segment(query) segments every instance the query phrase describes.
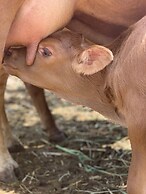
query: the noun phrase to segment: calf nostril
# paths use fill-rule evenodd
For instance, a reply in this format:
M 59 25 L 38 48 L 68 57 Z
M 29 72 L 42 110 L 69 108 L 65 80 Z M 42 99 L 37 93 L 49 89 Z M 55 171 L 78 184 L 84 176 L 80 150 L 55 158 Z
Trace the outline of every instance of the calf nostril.
M 12 56 L 13 52 L 13 50 L 9 48 L 10 49 L 5 49 L 4 51 L 4 55 L 2 60 L 2 64 L 4 64 L 6 59 L 8 59 Z
M 5 55 L 6 57 L 10 57 L 12 55 L 12 51 L 13 50 L 9 49 L 5 51 Z

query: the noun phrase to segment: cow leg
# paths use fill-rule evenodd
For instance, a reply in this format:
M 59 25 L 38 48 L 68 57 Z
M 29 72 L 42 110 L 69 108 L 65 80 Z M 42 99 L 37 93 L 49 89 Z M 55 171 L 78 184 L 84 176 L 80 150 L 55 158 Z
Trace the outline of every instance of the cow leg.
M 146 120 L 145 116 L 146 112 L 146 105 L 145 100 L 146 99 L 142 100 L 140 98 L 136 100 L 133 99 L 133 104 L 132 109 L 129 107 L 131 109 L 128 115 L 127 113 L 128 131 L 132 149 L 132 159 L 129 171 L 128 180 L 128 186 L 127 191 L 128 189 L 128 194 L 146 194 Z
M 12 133 L 12 131 L 9 125 L 5 111 L 4 103 L 2 103 L 1 106 L 1 120 L 2 126 L 4 131 L 5 139 L 7 146 L 8 149 L 11 153 L 23 151 L 24 149 L 23 145 L 18 140 Z M 1 100 L 0 102 L 1 104 Z
M 3 88 L 3 92 L 0 97 L 1 109 L 1 123 L 4 131 L 5 139 L 7 146 L 7 147 L 11 153 L 14 152 L 19 152 L 24 150 L 24 148 L 18 140 L 12 133 L 12 131 L 9 125 L 9 123 L 5 112 L 4 99 L 5 84 L 6 84 L 7 78 L 6 76 L 6 79 L 5 79 L 3 75 L 3 80 L 5 80 L 5 83 L 3 83 L 0 87 L 2 92 L 2 86 Z M 4 75 L 7 76 L 6 74 Z
M 8 143 L 10 145 L 12 142 L 12 136 L 11 131 L 9 127 L 4 109 L 4 94 L 7 78 L 8 77 L 7 74 L 6 75 L 1 67 L 0 72 L 0 181 L 8 182 L 15 181 L 16 179 L 14 171 L 14 169 L 18 167 L 18 165 L 12 158 L 7 148 L 8 147 Z
M 34 86 L 30 84 L 25 83 L 26 88 L 27 88 L 29 93 L 36 108 L 43 124 L 46 132 L 48 133 L 49 139 L 51 141 L 58 142 L 64 140 L 66 136 L 65 135 L 65 134 L 58 129 L 55 123 L 51 113 L 48 107 L 47 103 L 45 99 L 44 90 L 35 86 Z

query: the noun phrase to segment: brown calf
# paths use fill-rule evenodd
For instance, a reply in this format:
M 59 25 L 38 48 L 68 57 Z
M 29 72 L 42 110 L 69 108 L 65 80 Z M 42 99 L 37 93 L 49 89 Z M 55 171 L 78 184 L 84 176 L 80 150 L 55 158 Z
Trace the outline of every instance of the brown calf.
M 146 121 L 145 117 L 146 107 L 146 17 L 144 17 L 121 36 L 111 45 L 108 47 L 114 52 L 114 61 L 111 51 L 107 48 L 96 45 L 93 45 L 81 36 L 68 31 L 59 32 L 54 34 L 40 43 L 34 64 L 31 66 L 27 66 L 25 61 L 26 49 L 13 49 L 5 59 L 5 68 L 7 72 L 20 78 L 24 81 L 50 90 L 62 97 L 76 103 L 85 105 L 97 111 L 116 122 L 128 127 L 128 132 L 132 148 L 132 159 L 128 179 L 128 194 L 146 194 Z
M 114 39 L 124 30 L 130 25 L 142 18 L 146 13 L 146 0 L 101 0 L 70 0 L 72 1 L 64 0 L 43 0 L 39 1 L 33 0 L 0 0 L 0 9 L 1 13 L 0 28 L 0 62 L 2 61 L 3 53 L 5 47 L 17 45 L 23 45 L 27 47 L 27 60 L 30 65 L 35 57 L 35 53 L 40 40 L 62 27 L 68 23 L 68 28 L 83 34 L 89 39 L 97 43 L 107 43 Z M 12 138 L 4 109 L 4 93 L 7 75 L 3 70 L 3 68 L 0 64 L 0 137 L 0 180 L 5 180 L 12 175 L 14 166 L 16 166 L 7 150 L 7 144 L 3 143 L 9 139 L 10 142 Z M 9 136 L 4 138 L 3 131 Z M 38 91 L 40 100 L 42 92 Z M 43 120 L 45 122 L 44 113 Z M 48 109 L 45 106 L 44 110 Z M 35 87 L 34 90 L 38 90 Z

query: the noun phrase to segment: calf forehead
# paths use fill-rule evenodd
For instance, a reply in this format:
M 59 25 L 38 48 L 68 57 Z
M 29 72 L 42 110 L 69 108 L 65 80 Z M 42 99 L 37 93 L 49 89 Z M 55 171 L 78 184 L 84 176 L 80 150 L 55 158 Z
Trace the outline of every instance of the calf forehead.
M 82 43 L 82 35 L 80 34 L 75 33 L 68 30 L 61 30 L 63 31 L 59 31 L 53 34 L 52 35 L 51 37 L 56 39 L 60 41 L 61 42 L 63 46 L 68 47 L 73 47 L 77 48 L 75 47 L 80 47 Z
M 82 35 L 80 34 L 75 33 L 68 30 L 63 30 L 52 34 L 52 35 L 43 40 L 40 44 L 39 47 L 40 48 L 48 47 L 48 49 L 56 54 L 57 55 L 53 55 L 57 57 L 61 54 L 63 54 L 62 58 L 63 56 L 64 58 L 64 53 L 66 57 L 67 54 L 68 56 L 69 57 L 73 56 L 78 53 L 82 50 L 83 50 L 84 46 L 85 46 L 85 42 Z

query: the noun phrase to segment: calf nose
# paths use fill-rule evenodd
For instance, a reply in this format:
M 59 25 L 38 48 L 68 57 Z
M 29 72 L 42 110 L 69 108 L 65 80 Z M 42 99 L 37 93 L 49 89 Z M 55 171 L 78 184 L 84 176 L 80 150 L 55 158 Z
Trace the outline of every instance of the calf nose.
M 8 49 L 5 49 L 4 55 L 3 58 L 3 63 L 7 62 L 10 61 L 8 62 L 13 62 L 13 63 L 19 60 L 20 56 L 23 56 L 21 55 L 25 56 L 26 54 L 26 48 L 23 46 L 14 46 Z
M 5 62 L 10 60 L 15 61 L 17 58 L 17 53 L 16 49 L 12 48 L 8 48 L 10 49 L 5 50 L 3 59 L 2 63 L 6 63 Z
M 4 54 L 5 57 L 10 57 L 11 56 L 13 51 L 11 50 L 13 49 L 9 49 L 5 51 Z
M 4 61 L 10 58 L 11 56 L 12 58 L 13 52 L 13 51 L 10 47 L 8 50 L 7 48 L 4 52 L 4 54 L 2 62 L 2 63 L 6 62 Z

